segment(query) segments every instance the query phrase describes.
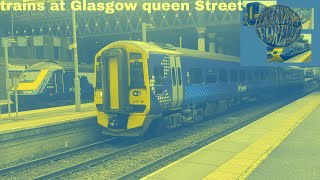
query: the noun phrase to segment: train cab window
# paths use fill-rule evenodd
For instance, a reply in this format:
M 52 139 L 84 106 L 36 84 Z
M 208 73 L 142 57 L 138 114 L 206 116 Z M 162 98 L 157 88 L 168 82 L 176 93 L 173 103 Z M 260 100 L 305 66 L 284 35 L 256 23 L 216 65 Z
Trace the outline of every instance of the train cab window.
M 145 88 L 144 81 L 143 66 L 142 62 L 137 62 L 135 61 L 130 63 L 130 87 L 133 88 Z
M 237 82 L 238 80 L 238 71 L 234 70 L 230 70 L 230 81 L 233 82 Z
M 199 84 L 203 83 L 202 70 L 199 68 L 191 68 L 189 72 L 190 84 Z
M 63 72 L 61 71 L 59 71 L 56 73 L 57 77 L 57 82 L 58 84 L 62 84 L 63 82 Z
M 216 83 L 217 81 L 217 73 L 215 69 L 209 69 L 207 70 L 206 81 L 208 83 Z
M 52 74 L 48 82 L 48 84 L 54 84 L 55 77 L 54 74 Z
M 31 71 L 26 71 L 22 73 L 19 79 L 19 82 L 24 83 L 30 83 L 35 81 L 38 77 L 40 73 L 40 70 L 33 70 Z
M 228 82 L 229 77 L 228 76 L 228 71 L 224 69 L 221 69 L 219 73 L 219 78 L 220 82 Z
M 164 72 L 164 68 L 162 67 L 154 67 L 154 73 L 155 81 L 155 85 L 165 85 Z
M 246 82 L 246 71 L 242 70 L 240 72 L 240 82 Z

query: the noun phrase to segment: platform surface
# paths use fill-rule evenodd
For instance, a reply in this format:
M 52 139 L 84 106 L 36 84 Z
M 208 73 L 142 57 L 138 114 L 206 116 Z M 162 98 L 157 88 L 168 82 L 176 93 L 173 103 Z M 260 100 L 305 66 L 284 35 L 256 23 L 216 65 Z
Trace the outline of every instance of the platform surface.
M 0 134 L 3 134 L 17 131 L 30 129 L 58 124 L 75 121 L 83 119 L 87 119 L 95 116 L 96 112 L 93 103 L 86 104 L 81 104 L 81 112 L 75 112 L 75 107 L 74 105 L 58 107 L 42 109 L 37 110 L 25 111 L 19 113 L 19 119 L 15 119 L 16 115 L 15 112 L 11 113 L 11 117 L 12 118 L 8 119 L 8 114 L 1 114 L 0 125 Z
M 297 180 L 306 179 L 320 179 L 320 156 L 319 152 L 320 148 L 320 107 L 317 107 L 288 137 L 285 141 L 276 148 L 253 172 L 247 179 L 253 180 L 257 179 L 261 180 L 278 179 L 288 179 L 292 180 L 297 179 Z
M 306 165 L 313 155 L 320 157 L 318 150 L 314 148 L 320 147 L 319 138 L 315 140 L 320 135 L 320 127 L 319 118 L 315 118 L 320 114 L 320 91 L 316 91 L 274 112 L 239 130 L 232 133 L 217 141 L 212 143 L 185 157 L 143 178 L 144 179 L 234 179 L 244 179 L 249 177 L 251 179 L 297 179 L 295 178 L 285 178 L 286 176 L 277 177 L 277 175 L 291 168 L 293 171 L 300 166 Z M 297 126 L 299 128 L 295 133 L 300 131 L 305 132 L 309 131 L 310 126 L 319 126 L 311 130 L 319 131 L 313 133 L 310 131 L 304 137 L 309 139 L 302 142 L 299 135 L 291 134 Z M 309 166 L 316 167 L 320 167 L 320 161 L 315 159 L 316 162 Z M 309 177 L 317 177 L 312 169 Z M 275 162 L 283 161 L 278 166 L 274 166 Z M 298 147 L 291 147 L 293 143 L 298 143 Z M 289 149 L 291 149 L 286 156 L 282 156 Z M 268 156 L 274 151 L 275 156 L 272 154 L 268 160 Z M 317 147 L 312 147 L 314 143 L 318 143 Z M 281 149 L 280 143 L 285 147 Z M 278 174 L 273 174 L 274 169 Z M 267 158 L 266 163 L 262 162 Z M 283 159 L 273 159 L 273 157 L 278 158 Z M 296 149 L 301 152 L 295 152 Z M 304 170 L 308 169 L 307 165 Z M 304 123 L 299 126 L 303 121 Z

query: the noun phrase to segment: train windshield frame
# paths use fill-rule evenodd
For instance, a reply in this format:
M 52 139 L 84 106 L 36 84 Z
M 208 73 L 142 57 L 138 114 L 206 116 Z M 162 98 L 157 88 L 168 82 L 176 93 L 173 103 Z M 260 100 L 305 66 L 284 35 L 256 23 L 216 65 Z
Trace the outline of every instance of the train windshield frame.
M 35 81 L 39 76 L 41 72 L 41 70 L 28 70 L 30 71 L 26 71 L 21 74 L 19 78 L 19 82 L 22 83 L 31 83 Z

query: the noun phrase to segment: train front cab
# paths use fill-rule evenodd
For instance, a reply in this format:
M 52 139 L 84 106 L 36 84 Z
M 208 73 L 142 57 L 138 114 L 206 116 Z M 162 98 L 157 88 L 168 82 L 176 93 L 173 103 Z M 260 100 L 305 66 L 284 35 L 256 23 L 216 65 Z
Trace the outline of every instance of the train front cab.
M 98 111 L 97 112 L 98 123 L 104 127 L 103 133 L 108 135 L 127 136 L 139 136 L 143 134 L 152 121 L 152 117 L 148 116 L 147 115 L 150 109 L 150 93 L 147 63 L 147 54 L 140 49 L 138 47 L 126 44 L 121 45 L 121 47 L 111 44 L 100 51 L 96 56 L 96 61 L 95 72 L 96 76 L 95 81 L 95 104 Z
M 57 98 L 56 95 L 61 94 L 65 92 L 64 79 L 64 73 L 62 69 L 56 65 L 50 68 L 44 68 L 46 67 L 41 68 L 41 63 L 35 65 L 35 67 L 32 66 L 21 74 L 19 78 L 19 85 L 17 89 L 19 97 L 19 102 L 27 104 L 32 104 L 29 102 L 39 101 L 43 100 L 44 101 L 49 101 L 50 99 L 54 100 Z M 14 88 L 11 88 L 11 94 L 13 95 Z

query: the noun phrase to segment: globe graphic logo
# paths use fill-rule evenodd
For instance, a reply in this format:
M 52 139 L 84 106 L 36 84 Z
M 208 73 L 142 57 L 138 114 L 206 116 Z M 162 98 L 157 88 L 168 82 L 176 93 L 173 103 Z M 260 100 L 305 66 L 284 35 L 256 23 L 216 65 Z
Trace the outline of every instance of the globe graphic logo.
M 278 47 L 284 47 L 288 46 L 292 44 L 300 37 L 302 29 L 302 20 L 298 13 L 286 6 L 280 5 L 272 5 L 274 6 L 267 7 L 259 16 L 256 23 L 256 31 L 259 38 L 262 42 L 268 46 L 273 48 Z

